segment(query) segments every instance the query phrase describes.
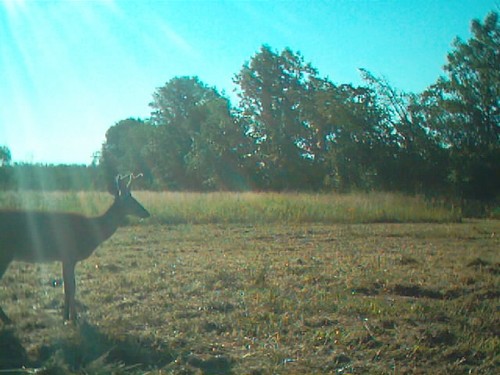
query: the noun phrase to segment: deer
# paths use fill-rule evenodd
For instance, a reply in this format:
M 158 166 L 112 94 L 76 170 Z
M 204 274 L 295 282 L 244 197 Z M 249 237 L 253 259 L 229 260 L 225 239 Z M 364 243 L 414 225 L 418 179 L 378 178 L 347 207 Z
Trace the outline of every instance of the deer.
M 64 322 L 77 320 L 75 301 L 76 284 L 75 279 L 75 267 L 77 262 L 87 259 L 99 245 L 112 236 L 128 215 L 144 218 L 150 217 L 150 213 L 131 195 L 130 186 L 133 180 L 141 175 L 135 176 L 131 174 L 127 176 L 116 176 L 113 192 L 115 200 L 103 215 L 95 217 L 88 217 L 76 213 L 46 212 L 26 210 L 0 210 L 0 280 L 12 261 L 22 261 L 32 263 L 40 263 L 58 261 L 62 263 L 62 268 L 64 292 L 64 307 L 63 316 Z M 5 324 L 13 323 L 0 306 L 0 319 Z

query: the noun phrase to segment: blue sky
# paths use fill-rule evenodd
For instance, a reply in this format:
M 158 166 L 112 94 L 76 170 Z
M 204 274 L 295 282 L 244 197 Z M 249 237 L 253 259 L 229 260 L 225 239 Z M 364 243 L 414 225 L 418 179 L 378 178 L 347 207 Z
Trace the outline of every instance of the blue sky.
M 147 118 L 150 114 L 149 103 L 155 90 L 175 76 L 196 75 L 205 83 L 225 91 L 231 98 L 234 87 L 231 79 L 264 43 L 280 51 L 286 47 L 301 52 L 305 59 L 318 69 L 321 76 L 328 76 L 333 82 L 362 84 L 358 68 L 365 68 L 377 75 L 386 77 L 394 86 L 405 91 L 420 92 L 435 81 L 441 73 L 453 40 L 457 35 L 466 41 L 470 36 L 470 21 L 475 18 L 483 19 L 490 10 L 500 11 L 500 1 L 466 0 L 406 0 L 214 1 L 136 1 L 90 0 L 72 1 L 0 0 L 0 145 L 9 146 L 14 162 L 71 163 L 90 164 L 93 154 L 101 148 L 107 129 L 120 120 L 130 117 Z

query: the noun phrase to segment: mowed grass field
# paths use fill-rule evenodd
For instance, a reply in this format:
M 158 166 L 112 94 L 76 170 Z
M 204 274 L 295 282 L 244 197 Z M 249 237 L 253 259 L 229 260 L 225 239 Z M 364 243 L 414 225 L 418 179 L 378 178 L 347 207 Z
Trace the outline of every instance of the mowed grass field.
M 318 195 L 294 194 L 196 194 L 136 192 L 135 196 L 154 216 L 142 222 L 132 221 L 96 250 L 91 257 L 77 265 L 77 299 L 80 318 L 77 324 L 62 324 L 63 293 L 60 263 L 36 264 L 13 262 L 0 282 L 0 304 L 15 323 L 6 327 L 0 323 L 0 372 L 60 374 L 256 374 L 330 373 L 335 374 L 412 374 L 416 373 L 491 374 L 500 370 L 500 259 L 499 220 L 461 220 L 457 211 L 416 198 L 388 194 Z M 10 194 L 0 195 L 0 207 L 30 207 L 84 212 L 91 215 L 102 212 L 113 200 L 103 193 Z

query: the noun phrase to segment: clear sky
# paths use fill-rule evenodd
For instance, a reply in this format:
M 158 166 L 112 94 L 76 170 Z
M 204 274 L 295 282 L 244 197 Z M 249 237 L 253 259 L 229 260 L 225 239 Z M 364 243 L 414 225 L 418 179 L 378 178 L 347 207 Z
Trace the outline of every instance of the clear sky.
M 90 164 L 93 153 L 100 150 L 108 128 L 120 120 L 132 117 L 148 118 L 150 114 L 149 104 L 154 91 L 175 76 L 196 75 L 205 83 L 231 95 L 234 88 L 232 78 L 264 43 L 279 51 L 286 47 L 301 52 L 305 59 L 335 83 L 362 84 L 358 68 L 365 68 L 377 75 L 386 77 L 392 85 L 405 91 L 420 92 L 435 81 L 441 73 L 453 40 L 457 35 L 466 41 L 470 36 L 470 21 L 475 18 L 483 19 L 490 10 L 500 11 L 500 0 L 399 0 L 221 1 L 180 1 L 86 0 L 74 1 L 0 0 L 0 144 L 9 147 L 15 162 L 68 163 Z

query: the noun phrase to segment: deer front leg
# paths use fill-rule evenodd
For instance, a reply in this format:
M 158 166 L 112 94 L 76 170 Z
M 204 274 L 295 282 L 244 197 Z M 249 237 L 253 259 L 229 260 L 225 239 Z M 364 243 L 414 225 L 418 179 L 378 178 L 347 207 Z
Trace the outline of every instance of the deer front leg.
M 11 324 L 12 322 L 8 316 L 5 313 L 1 307 L 0 308 L 0 320 L 5 324 Z
M 70 320 L 76 320 L 75 297 L 76 286 L 75 279 L 75 262 L 68 262 L 63 264 L 63 272 L 64 288 L 65 298 L 64 309 L 64 313 L 63 317 L 65 321 Z

